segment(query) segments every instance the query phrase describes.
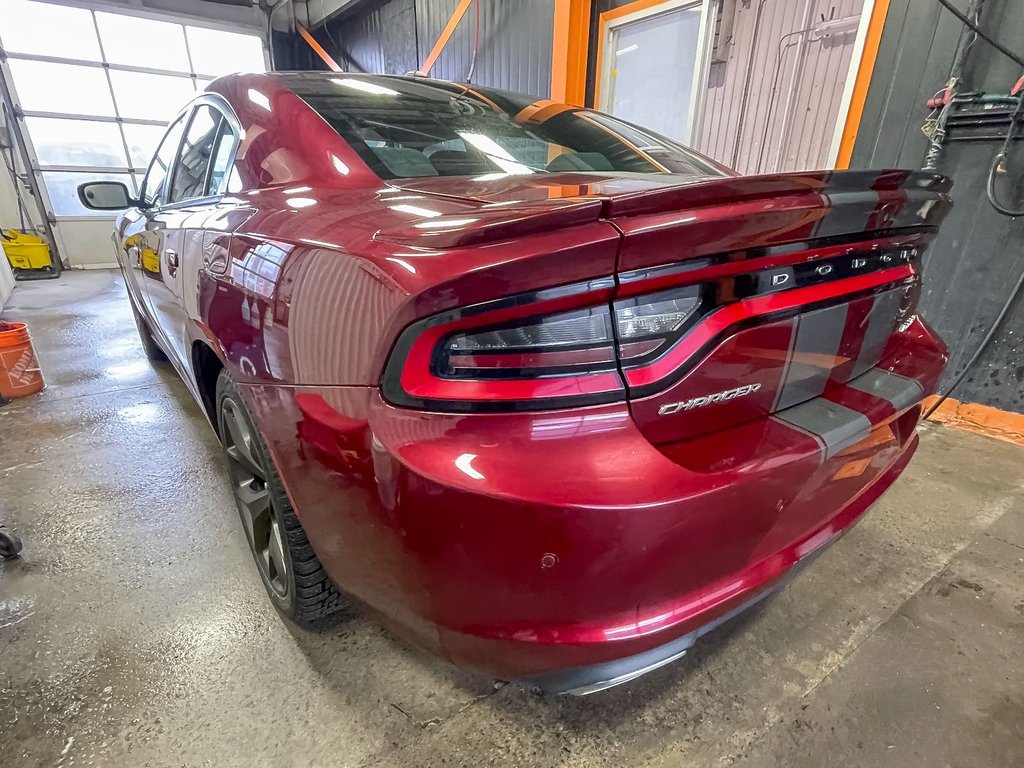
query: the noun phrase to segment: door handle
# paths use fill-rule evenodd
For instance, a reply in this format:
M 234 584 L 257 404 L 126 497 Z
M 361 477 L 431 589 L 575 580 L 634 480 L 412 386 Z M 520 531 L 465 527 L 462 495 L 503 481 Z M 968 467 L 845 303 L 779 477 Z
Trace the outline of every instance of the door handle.
M 171 278 L 175 276 L 179 266 L 179 260 L 178 255 L 173 249 L 167 249 L 164 253 L 167 265 L 168 274 Z

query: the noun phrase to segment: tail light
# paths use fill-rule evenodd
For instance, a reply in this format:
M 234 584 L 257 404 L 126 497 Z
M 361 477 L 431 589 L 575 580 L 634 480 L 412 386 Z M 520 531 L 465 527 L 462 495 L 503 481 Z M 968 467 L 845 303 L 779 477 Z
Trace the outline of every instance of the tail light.
M 442 378 L 469 378 L 514 379 L 611 371 L 616 369 L 614 338 L 607 306 L 541 316 L 498 327 L 450 334 L 439 344 L 432 362 L 433 373 Z
M 385 370 L 383 389 L 386 399 L 397 405 L 448 411 L 478 411 L 557 408 L 622 400 L 626 396 L 619 363 L 644 360 L 670 346 L 691 324 L 700 305 L 699 285 L 672 289 L 611 304 L 613 281 L 608 279 L 503 300 L 443 314 L 412 325 L 401 336 Z
M 400 336 L 383 373 L 382 392 L 388 401 L 397 405 L 454 412 L 532 410 L 592 404 L 625 399 L 625 391 L 616 358 L 610 304 L 615 281 L 609 277 L 489 302 L 439 314 L 409 326 Z
M 702 309 L 709 303 L 702 300 L 702 294 L 708 291 L 701 285 L 687 285 L 618 301 L 614 305 L 619 356 L 623 367 L 628 368 L 638 366 L 659 355 L 674 344 L 692 325 L 703 314 Z
M 665 287 L 662 270 L 620 276 L 619 288 L 613 278 L 604 278 L 449 311 L 412 324 L 400 336 L 385 368 L 382 384 L 383 397 L 395 405 L 452 412 L 535 410 L 595 404 L 625 399 L 627 388 L 634 397 L 662 388 L 740 324 L 766 321 L 783 313 L 791 314 L 902 280 L 907 284 L 902 315 L 912 313 L 919 288 L 910 265 L 919 252 L 914 248 L 861 248 L 821 249 L 813 257 L 796 247 L 784 262 L 757 269 L 728 258 L 716 263 L 702 260 L 696 270 L 693 261 L 666 275 L 673 280 L 690 280 L 690 284 Z M 628 297 L 616 298 L 616 289 Z M 766 252 L 756 257 L 776 257 Z

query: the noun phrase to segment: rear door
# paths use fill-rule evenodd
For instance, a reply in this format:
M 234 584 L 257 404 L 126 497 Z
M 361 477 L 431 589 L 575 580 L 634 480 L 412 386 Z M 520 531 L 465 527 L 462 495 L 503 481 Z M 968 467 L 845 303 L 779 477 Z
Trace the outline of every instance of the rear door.
M 948 181 L 938 176 L 905 172 L 820 172 L 717 180 L 697 186 L 613 199 L 608 204 L 609 219 L 623 232 L 615 305 L 620 359 L 635 421 L 652 443 L 669 443 L 756 419 L 819 398 L 830 387 L 860 377 L 878 363 L 896 327 L 913 313 L 919 291 L 919 260 L 949 206 Z
M 146 285 L 151 313 L 179 365 L 188 371 L 190 342 L 187 326 L 189 316 L 196 316 L 198 273 L 203 267 L 206 248 L 205 222 L 215 211 L 225 188 L 238 133 L 222 110 L 211 101 L 199 101 L 191 114 L 171 172 L 166 203 L 152 219 L 156 252 L 157 270 L 149 273 Z

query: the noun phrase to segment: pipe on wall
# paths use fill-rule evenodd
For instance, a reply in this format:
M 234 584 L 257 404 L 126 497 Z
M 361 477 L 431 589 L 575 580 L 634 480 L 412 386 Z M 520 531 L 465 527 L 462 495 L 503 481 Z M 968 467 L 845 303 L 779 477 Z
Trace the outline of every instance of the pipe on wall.
M 755 15 L 752 38 L 746 64 L 743 89 L 739 107 L 739 116 L 730 165 L 734 167 L 737 165 L 742 142 L 742 137 L 753 75 L 753 64 L 761 29 L 761 19 L 764 7 L 768 0 L 759 0 Z

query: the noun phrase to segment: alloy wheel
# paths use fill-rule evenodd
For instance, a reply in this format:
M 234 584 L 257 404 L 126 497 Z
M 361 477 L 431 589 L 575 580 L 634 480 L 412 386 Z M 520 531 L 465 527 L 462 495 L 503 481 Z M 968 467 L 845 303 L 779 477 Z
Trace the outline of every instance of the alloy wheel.
M 288 592 L 288 565 L 284 549 L 283 532 L 273 505 L 267 482 L 268 473 L 263 463 L 251 428 L 239 405 L 231 397 L 223 398 L 221 407 L 222 437 L 229 460 L 232 488 L 246 534 L 264 579 L 274 592 L 283 598 Z

